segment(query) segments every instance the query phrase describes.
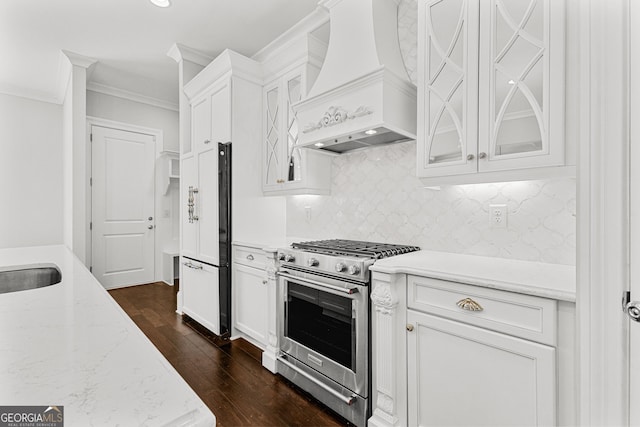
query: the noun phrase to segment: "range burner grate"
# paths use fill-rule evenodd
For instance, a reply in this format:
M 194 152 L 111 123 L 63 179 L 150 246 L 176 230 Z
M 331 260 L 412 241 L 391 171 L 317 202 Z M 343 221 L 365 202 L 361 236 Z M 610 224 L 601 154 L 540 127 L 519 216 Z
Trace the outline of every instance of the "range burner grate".
M 351 256 L 378 259 L 420 250 L 420 248 L 415 246 L 381 243 L 339 239 L 331 239 L 327 240 L 323 240 L 293 243 L 291 248 L 307 251 L 330 255 L 341 256 Z

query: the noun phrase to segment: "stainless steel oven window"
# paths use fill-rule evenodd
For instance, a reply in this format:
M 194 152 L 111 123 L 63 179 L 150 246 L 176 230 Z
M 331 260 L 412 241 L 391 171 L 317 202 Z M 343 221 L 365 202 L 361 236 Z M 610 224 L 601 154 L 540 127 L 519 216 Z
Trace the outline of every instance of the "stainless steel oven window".
M 356 363 L 356 325 L 357 321 L 353 307 L 354 301 L 348 298 L 288 281 L 287 288 L 287 301 L 285 301 L 285 336 L 323 355 L 353 371 L 357 370 Z

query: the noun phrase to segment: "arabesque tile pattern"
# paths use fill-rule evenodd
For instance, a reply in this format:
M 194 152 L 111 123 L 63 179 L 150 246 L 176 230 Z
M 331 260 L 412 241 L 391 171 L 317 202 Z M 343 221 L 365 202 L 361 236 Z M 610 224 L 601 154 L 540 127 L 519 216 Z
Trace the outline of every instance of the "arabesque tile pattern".
M 334 158 L 332 166 L 332 196 L 290 196 L 287 201 L 287 235 L 299 238 L 343 238 L 419 245 L 422 249 L 571 265 L 575 264 L 576 242 L 576 181 L 570 178 L 536 181 L 451 186 L 443 187 L 439 190 L 424 188 L 415 175 L 416 151 L 415 142 L 406 142 L 345 154 Z M 506 204 L 508 209 L 507 229 L 490 228 L 489 204 Z

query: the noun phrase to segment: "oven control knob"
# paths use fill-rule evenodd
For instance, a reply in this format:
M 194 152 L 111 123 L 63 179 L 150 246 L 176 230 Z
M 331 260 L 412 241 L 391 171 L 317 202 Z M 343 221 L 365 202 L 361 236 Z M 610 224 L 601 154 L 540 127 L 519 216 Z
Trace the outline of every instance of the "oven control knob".
M 319 261 L 317 259 L 313 258 L 309 258 L 307 261 L 307 265 L 310 267 L 315 267 L 319 265 Z
M 281 253 L 278 255 L 278 259 L 281 261 L 284 261 L 285 259 L 285 254 Z
M 337 272 L 341 272 L 345 271 L 346 267 L 345 263 L 339 262 L 335 265 L 335 271 Z
M 291 254 L 287 254 L 284 259 L 286 263 L 287 262 L 293 262 L 295 261 L 295 257 Z
M 348 273 L 352 275 L 358 275 L 360 272 L 360 267 L 359 267 L 356 265 L 350 265 L 348 269 Z

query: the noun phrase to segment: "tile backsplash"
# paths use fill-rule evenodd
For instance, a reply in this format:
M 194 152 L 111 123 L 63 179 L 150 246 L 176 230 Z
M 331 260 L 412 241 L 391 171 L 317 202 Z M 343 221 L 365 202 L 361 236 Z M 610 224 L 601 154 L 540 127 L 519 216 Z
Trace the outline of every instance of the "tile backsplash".
M 424 249 L 570 265 L 575 265 L 576 243 L 576 181 L 571 178 L 536 181 L 450 186 L 434 189 L 424 188 L 415 175 L 416 147 L 413 141 L 344 154 L 333 159 L 332 168 L 332 194 L 328 196 L 291 196 L 287 198 L 287 235 L 299 239 L 341 238 L 417 245 Z M 507 204 L 507 228 L 492 228 L 489 217 L 489 204 Z

